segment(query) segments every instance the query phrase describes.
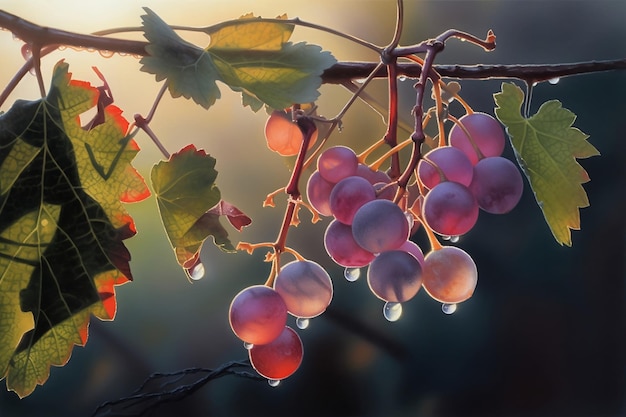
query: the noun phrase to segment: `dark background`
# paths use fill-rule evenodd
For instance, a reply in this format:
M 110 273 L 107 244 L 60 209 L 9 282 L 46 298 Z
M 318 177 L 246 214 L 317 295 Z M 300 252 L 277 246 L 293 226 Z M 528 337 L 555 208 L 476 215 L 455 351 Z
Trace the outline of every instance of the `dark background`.
M 305 347 L 304 361 L 299 371 L 275 389 L 264 383 L 230 376 L 213 382 L 185 401 L 159 409 L 154 415 L 234 416 L 626 416 L 626 172 L 624 165 L 626 146 L 626 72 L 609 72 L 561 79 L 557 85 L 539 84 L 533 91 L 532 112 L 545 100 L 558 99 L 578 116 L 575 125 L 603 155 L 580 161 L 593 180 L 585 186 L 592 206 L 581 210 L 582 231 L 573 231 L 573 247 L 562 247 L 553 239 L 528 186 L 518 208 L 502 217 L 482 213 L 476 227 L 458 243 L 476 260 L 480 279 L 474 296 L 449 317 L 423 291 L 404 306 L 404 317 L 396 323 L 387 323 L 381 315 L 382 304 L 369 293 L 364 279 L 348 284 L 324 254 L 321 236 L 324 226 L 311 226 L 305 213 L 302 225 L 290 233 L 290 245 L 328 268 L 335 281 L 335 296 L 329 311 L 300 333 Z M 192 366 L 215 367 L 224 362 L 245 358 L 246 353 L 227 326 L 229 300 L 244 286 L 264 282 L 269 266 L 261 261 L 265 253 L 224 255 L 208 244 L 202 255 L 208 269 L 205 280 L 189 285 L 175 263 L 151 200 L 130 207 L 140 233 L 127 243 L 133 255 L 134 283 L 118 288 L 118 316 L 113 323 L 93 323 L 86 348 L 75 348 L 67 366 L 52 369 L 50 380 L 24 400 L 0 388 L 0 417 L 88 416 L 99 403 L 128 395 L 152 372 L 174 371 Z M 451 41 L 437 63 L 554 63 L 624 58 L 626 54 L 626 2 L 593 1 L 407 1 L 403 45 L 414 43 L 452 27 L 482 36 L 492 27 L 498 38 L 497 50 L 489 54 L 466 43 Z M 282 217 L 283 201 L 274 209 L 259 209 L 264 195 L 285 183 L 289 174 L 282 161 L 263 147 L 262 128 L 265 116 L 241 109 L 235 95 L 223 89 L 224 98 L 208 113 L 183 100 L 165 100 L 152 126 L 172 150 L 192 141 L 218 157 L 219 183 L 225 197 L 253 216 L 255 224 L 240 236 L 231 233 L 232 240 L 273 241 Z M 171 24 L 204 25 L 251 11 L 268 16 L 283 13 L 332 26 L 380 44 L 387 42 L 393 30 L 394 1 L 336 1 L 302 5 L 278 1 L 215 3 L 221 14 L 210 14 L 211 4 L 155 2 L 149 6 Z M 79 78 L 95 80 L 88 67 L 95 61 L 111 85 L 118 104 L 130 115 L 148 108 L 158 88 L 151 77 L 138 73 L 138 63 L 118 56 L 105 61 L 94 54 L 70 51 L 45 59 L 48 66 L 65 55 Z M 344 133 L 333 138 L 361 150 L 385 132 L 379 118 L 365 106 L 358 105 L 346 116 Z M 82 32 L 127 24 L 120 16 L 105 24 L 94 15 L 74 16 L 66 12 L 65 18 L 22 14 L 33 21 Z M 475 110 L 493 113 L 493 93 L 499 91 L 502 80 L 462 81 L 462 94 Z M 342 60 L 371 60 L 376 58 L 339 40 L 296 28 L 296 37 L 324 45 Z M 338 87 L 325 86 L 320 104 L 321 113 L 332 115 L 348 98 Z M 136 161 L 144 176 L 159 157 L 145 137 L 139 139 L 143 151 Z M 403 82 L 401 112 L 408 123 L 414 98 L 411 80 Z M 20 45 L 7 33 L 0 38 L 2 53 L 18 62 Z M 138 4 L 123 17 L 136 26 L 141 12 Z M 0 73 L 5 84 L 19 65 L 7 65 Z M 384 82 L 370 88 L 384 100 Z M 17 5 L 0 1 L 5 10 L 17 13 Z

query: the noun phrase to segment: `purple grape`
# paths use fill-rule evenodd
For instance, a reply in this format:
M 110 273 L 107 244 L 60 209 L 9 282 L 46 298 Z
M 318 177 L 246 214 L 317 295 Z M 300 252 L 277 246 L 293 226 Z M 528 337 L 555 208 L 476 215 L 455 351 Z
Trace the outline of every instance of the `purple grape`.
M 330 216 L 331 213 L 329 200 L 334 184 L 327 181 L 320 175 L 319 171 L 315 171 L 309 178 L 307 185 L 307 198 L 312 207 L 320 214 L 324 216 Z
M 477 152 L 477 148 L 484 157 L 499 156 L 502 154 L 505 144 L 505 140 L 503 128 L 498 121 L 491 116 L 485 113 L 476 112 L 462 117 L 459 120 L 471 136 L 471 140 L 460 126 L 455 124 L 451 129 L 449 133 L 449 144 L 463 151 L 474 166 L 480 158 Z
M 422 266 L 423 266 L 424 260 L 424 255 L 420 247 L 415 243 L 412 241 L 408 240 L 402 244 L 398 249 L 409 253 L 415 257 Z
M 521 175 L 515 164 L 506 158 L 500 157 L 489 157 L 481 160 L 474 167 L 474 179 L 469 188 L 476 198 L 480 208 L 487 212 L 495 214 L 501 214 L 509 212 L 516 206 L 520 199 L 523 192 L 523 180 Z
M 412 255 L 404 251 L 396 250 L 380 253 L 372 262 L 368 268 L 367 277 L 368 283 L 371 290 L 378 298 L 388 302 L 403 302 L 407 301 L 416 295 L 422 284 L 422 269 L 417 259 Z
M 440 235 L 449 236 L 458 236 L 467 233 L 475 224 L 477 220 L 479 211 L 475 197 L 467 187 L 455 182 L 448 181 L 439 184 L 429 191 L 424 200 L 422 207 L 423 218 L 431 229 Z
M 324 236 L 324 243 L 326 250 L 329 255 L 338 265 L 350 268 L 359 268 L 368 265 L 374 258 L 374 254 L 364 249 L 355 242 L 352 231 L 352 227 L 344 224 L 334 219 L 329 225 Z
M 472 164 L 468 158 L 462 151 L 457 148 L 449 146 L 445 146 L 436 148 L 425 154 L 418 164 L 417 170 L 419 178 L 423 185 L 429 189 L 444 181 L 452 181 L 457 182 L 466 186 L 470 185 L 473 174 L 473 168 Z
M 360 176 L 368 180 L 371 184 L 382 183 L 388 183 L 392 181 L 387 174 L 381 171 L 374 171 L 370 169 L 367 165 L 360 163 L 357 167 L 356 175 Z
M 296 317 L 303 318 L 311 318 L 319 315 L 323 313 L 331 302 L 333 291 L 333 287 L 331 279 L 328 273 L 318 264 L 314 262 L 306 260 L 301 261 L 297 260 L 289 263 L 283 266 L 275 279 L 274 288 L 282 297 L 287 307 L 288 312 Z
M 355 240 L 358 244 L 369 252 L 376 253 L 397 249 L 407 240 L 409 233 L 409 225 L 406 217 L 403 211 L 395 204 L 388 200 L 382 199 L 378 199 L 369 202 L 360 207 L 354 216 L 352 224 L 352 232 Z
M 285 326 L 287 318 L 287 307 L 281 295 L 272 288 L 262 285 L 255 285 L 244 289 L 235 296 L 231 303 L 229 311 L 229 319 L 231 327 L 236 336 L 245 342 L 258 345 L 269 343 L 280 335 Z
M 342 223 L 350 225 L 357 210 L 364 204 L 375 199 L 376 195 L 373 185 L 363 178 L 358 176 L 352 176 L 343 179 L 335 185 L 330 195 L 330 206 L 333 216 Z
M 356 174 L 358 163 L 358 158 L 352 149 L 344 146 L 336 146 L 326 149 L 319 157 L 317 163 L 318 170 L 323 178 L 329 182 L 336 183 L 345 178 Z

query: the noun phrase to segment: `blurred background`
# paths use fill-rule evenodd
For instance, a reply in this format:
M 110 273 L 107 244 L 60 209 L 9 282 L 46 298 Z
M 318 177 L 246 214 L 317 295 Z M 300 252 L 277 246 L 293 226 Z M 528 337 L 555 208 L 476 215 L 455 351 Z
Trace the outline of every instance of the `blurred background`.
M 592 206 L 581 210 L 582 231 L 573 231 L 573 247 L 561 247 L 554 240 L 528 186 L 518 208 L 504 217 L 482 213 L 477 226 L 457 243 L 472 255 L 480 272 L 475 295 L 449 317 L 423 291 L 405 305 L 403 319 L 391 324 L 382 317 L 382 303 L 371 294 L 364 279 L 349 284 L 323 251 L 322 235 L 327 221 L 312 226 L 303 210 L 301 226 L 290 231 L 289 245 L 328 268 L 336 286 L 332 307 L 301 333 L 306 355 L 299 371 L 275 389 L 264 383 L 231 376 L 214 381 L 186 400 L 155 410 L 154 416 L 626 416 L 626 117 L 626 71 L 563 78 L 557 85 L 539 84 L 533 91 L 532 112 L 545 100 L 558 99 L 578 116 L 574 125 L 587 134 L 603 156 L 580 161 L 593 180 L 585 186 Z M 117 288 L 118 311 L 115 321 L 92 323 L 87 347 L 75 347 L 68 365 L 52 369 L 49 381 L 24 400 L 0 387 L 0 417 L 69 417 L 90 415 L 98 404 L 128 395 L 150 374 L 199 367 L 214 368 L 225 362 L 245 358 L 247 353 L 229 328 L 227 314 L 230 300 L 242 288 L 265 281 L 270 266 L 262 261 L 265 252 L 224 254 L 207 242 L 201 256 L 208 272 L 203 280 L 190 284 L 175 260 L 159 219 L 154 199 L 128 206 L 140 233 L 126 243 L 132 254 L 133 282 Z M 555 63 L 626 58 L 626 3 L 620 0 L 542 1 L 427 1 L 407 0 L 403 45 L 419 42 L 454 27 L 483 37 L 492 28 L 499 44 L 493 53 L 452 39 L 437 63 Z M 262 131 L 267 114 L 242 108 L 239 96 L 221 85 L 222 97 L 209 112 L 186 100 L 165 97 L 151 126 L 171 153 L 192 142 L 217 158 L 218 184 L 224 197 L 251 216 L 255 222 L 240 234 L 230 228 L 232 241 L 274 241 L 286 202 L 279 196 L 276 208 L 261 208 L 266 194 L 286 184 L 290 173 L 284 159 L 266 149 Z M 282 14 L 325 25 L 383 45 L 392 38 L 395 16 L 394 0 L 318 0 L 314 2 L 231 0 L 136 1 L 0 0 L 0 8 L 38 24 L 84 33 L 115 27 L 140 26 L 141 7 L 147 5 L 171 25 L 206 26 L 250 12 L 267 17 Z M 75 78 L 100 84 L 90 66 L 98 66 L 127 118 L 147 113 L 159 89 L 153 76 L 139 71 L 138 59 L 68 49 L 45 56 L 42 73 L 48 77 L 56 61 L 66 59 Z M 358 102 L 345 117 L 343 133 L 333 135 L 330 144 L 345 143 L 359 151 L 384 134 L 384 122 L 368 107 Z M 297 27 L 293 39 L 319 44 L 343 61 L 376 59 L 371 52 L 330 35 Z M 499 91 L 502 80 L 462 81 L 461 94 L 475 110 L 493 114 L 493 93 Z M 0 85 L 5 85 L 22 64 L 21 43 L 8 32 L 0 32 Z M 332 117 L 351 96 L 339 86 L 323 86 L 319 113 Z M 142 149 L 134 163 L 145 177 L 162 156 L 148 138 L 141 134 L 136 138 Z M 16 98 L 37 99 L 36 79 L 29 75 L 0 110 L 6 111 Z M 410 79 L 402 82 L 401 118 L 408 123 L 415 95 Z M 385 82 L 375 82 L 367 91 L 385 101 Z M 200 46 L 208 43 L 207 37 L 183 35 Z M 142 35 L 133 32 L 126 37 L 140 39 Z

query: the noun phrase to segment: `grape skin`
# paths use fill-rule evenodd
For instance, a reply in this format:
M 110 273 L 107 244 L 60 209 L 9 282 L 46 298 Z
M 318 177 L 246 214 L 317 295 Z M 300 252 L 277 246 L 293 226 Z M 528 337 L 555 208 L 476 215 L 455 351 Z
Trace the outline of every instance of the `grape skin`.
M 244 289 L 235 296 L 231 303 L 229 311 L 229 321 L 234 334 L 245 342 L 256 345 L 267 344 L 279 336 L 285 326 L 287 318 L 287 307 L 282 297 L 272 288 L 262 285 L 255 285 Z
M 468 188 L 460 184 L 448 181 L 439 184 L 429 191 L 424 200 L 422 207 L 423 218 L 432 230 L 441 235 L 450 236 L 458 236 L 467 233 L 475 224 L 478 218 L 479 211 L 477 202 L 475 198 Z
M 364 204 L 375 199 L 376 195 L 373 185 L 363 178 L 358 176 L 351 176 L 345 178 L 335 185 L 330 195 L 330 206 L 332 214 L 336 219 L 345 224 L 350 225 L 357 210 Z
M 358 159 L 353 150 L 345 146 L 335 146 L 325 150 L 319 157 L 317 163 L 318 172 L 327 182 L 336 183 L 347 177 L 356 175 L 358 163 Z
M 334 262 L 341 266 L 349 268 L 359 268 L 367 265 L 375 258 L 374 254 L 362 248 L 355 240 L 353 236 L 352 227 L 344 224 L 334 219 L 327 228 L 324 237 L 324 244 L 327 252 Z
M 424 260 L 424 255 L 420 247 L 414 242 L 410 240 L 408 240 L 402 244 L 398 249 L 409 253 L 415 257 L 417 259 L 421 266 L 423 266 Z
M 334 184 L 327 181 L 320 175 L 319 171 L 315 171 L 309 178 L 307 185 L 307 198 L 312 207 L 321 215 L 326 216 L 330 216 L 331 214 L 330 204 L 329 200 Z
M 477 284 L 478 275 L 476 266 L 470 255 L 458 247 L 450 246 L 446 246 L 441 249 L 428 253 L 425 258 L 423 268 L 423 287 L 432 298 L 443 303 L 452 304 L 459 303 L 466 300 L 471 297 Z
M 523 192 L 523 180 L 521 175 L 514 163 L 507 159 L 502 157 L 490 157 L 483 159 L 476 164 L 474 168 L 474 179 L 470 185 L 470 189 L 476 198 L 480 208 L 487 212 L 494 214 L 503 214 L 512 210 L 518 204 Z
M 302 132 L 296 123 L 292 121 L 290 113 L 280 110 L 276 110 L 271 113 L 265 125 L 265 136 L 268 148 L 277 153 L 283 156 L 292 156 L 297 155 L 302 144 L 303 138 Z M 317 129 L 312 135 L 309 141 L 308 150 L 312 147 L 317 140 L 318 134 Z
M 290 376 L 298 369 L 302 361 L 303 353 L 303 347 L 301 339 L 295 331 L 286 325 L 277 338 L 268 344 L 262 345 L 255 345 L 248 351 L 251 364 L 260 375 L 271 380 L 281 380 Z
M 417 169 L 419 178 L 423 185 L 429 189 L 431 189 L 442 181 L 454 181 L 469 187 L 472 180 L 473 172 L 473 165 L 465 154 L 460 150 L 451 146 L 443 146 L 430 151 L 419 161 Z
M 407 301 L 415 296 L 421 287 L 422 283 L 422 269 L 419 262 L 414 256 L 407 252 L 399 250 L 394 250 L 381 253 L 373 260 L 368 268 L 367 275 L 368 284 L 372 292 L 379 298 L 388 302 L 403 302 Z
M 397 205 L 390 201 L 385 199 L 378 199 L 369 202 L 360 207 L 355 214 L 352 223 L 352 231 L 355 241 L 366 250 L 373 253 L 378 253 L 399 248 L 408 239 L 409 231 L 409 225 L 406 217 L 403 211 Z
M 471 141 L 461 127 L 456 124 L 452 127 L 449 133 L 449 144 L 463 151 L 474 166 L 480 159 L 472 143 L 478 148 L 483 157 L 499 156 L 502 154 L 505 144 L 504 132 L 499 122 L 487 113 L 476 112 L 471 114 L 467 114 L 459 119 L 459 121 L 471 135 Z
M 333 291 L 333 287 L 331 279 L 328 273 L 317 263 L 307 260 L 301 261 L 297 260 L 289 263 L 283 266 L 275 279 L 274 288 L 282 297 L 287 307 L 288 312 L 296 317 L 303 318 L 311 318 L 319 315 L 323 313 L 331 302 Z

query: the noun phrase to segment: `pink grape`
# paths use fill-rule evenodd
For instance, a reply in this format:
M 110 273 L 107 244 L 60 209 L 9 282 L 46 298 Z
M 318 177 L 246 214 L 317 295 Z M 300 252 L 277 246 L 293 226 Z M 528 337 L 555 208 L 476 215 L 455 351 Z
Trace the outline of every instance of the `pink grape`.
M 423 185 L 429 189 L 444 181 L 452 181 L 457 182 L 466 186 L 470 185 L 473 174 L 473 165 L 465 154 L 460 150 L 451 146 L 443 146 L 432 150 L 425 154 L 418 164 L 417 170 L 419 178 Z
M 257 372 L 264 377 L 273 380 L 281 380 L 290 376 L 298 369 L 302 361 L 303 353 L 303 347 L 301 339 L 295 331 L 286 325 L 277 338 L 268 344 L 260 345 L 254 345 L 249 351 L 249 357 L 252 365 Z
M 345 178 L 335 185 L 330 195 L 330 206 L 333 216 L 342 223 L 350 225 L 357 210 L 364 204 L 375 199 L 376 195 L 373 185 L 363 178 L 358 176 L 352 176 Z
M 297 155 L 302 144 L 303 138 L 302 132 L 296 123 L 291 120 L 291 113 L 281 110 L 275 110 L 269 117 L 265 126 L 265 135 L 268 147 L 272 150 L 283 156 L 290 156 Z M 318 134 L 316 130 L 310 139 L 308 149 L 311 149 L 317 139 Z
M 387 174 L 381 171 L 375 171 L 370 169 L 367 165 L 359 163 L 357 167 L 356 175 L 360 176 L 368 180 L 371 184 L 384 183 L 388 183 L 392 181 Z
M 476 198 L 480 208 L 487 212 L 495 214 L 502 214 L 510 211 L 518 204 L 523 192 L 523 180 L 521 175 L 514 163 L 507 159 L 502 157 L 489 157 L 481 160 L 474 167 L 474 179 L 470 185 L 470 189 Z
M 441 302 L 450 304 L 457 303 L 464 301 L 471 297 L 477 284 L 478 275 L 475 263 L 467 253 L 458 247 L 450 246 L 446 246 L 441 249 L 428 253 L 425 258 L 423 268 L 423 285 L 425 289 L 432 298 Z
M 280 335 L 286 323 L 287 317 L 287 307 L 281 295 L 272 288 L 262 285 L 255 285 L 244 289 L 235 296 L 231 303 L 229 313 L 229 319 L 231 327 L 236 336 L 247 343 L 263 345 L 270 342 Z
M 330 198 L 330 194 L 334 186 L 334 184 L 327 181 L 320 175 L 319 171 L 315 171 L 309 178 L 307 185 L 307 198 L 312 207 L 320 214 L 324 216 L 330 216 L 331 214 L 329 199 Z
M 474 226 L 478 218 L 479 211 L 477 202 L 475 198 L 468 188 L 455 182 L 447 181 L 437 185 L 431 190 L 427 194 L 422 205 L 422 212 L 424 220 L 432 230 L 441 235 L 450 236 L 456 236 L 465 234 Z
M 381 182 L 373 184 L 377 194 L 377 199 L 384 199 L 392 201 L 394 200 L 398 187 L 397 183 L 392 184 Z
M 324 242 L 325 248 L 330 257 L 339 265 L 349 268 L 359 268 L 368 265 L 374 259 L 375 255 L 359 246 L 354 239 L 351 226 L 342 223 L 334 219 L 327 228 L 324 237 Z
M 381 253 L 374 259 L 368 268 L 367 277 L 368 283 L 371 290 L 378 298 L 388 302 L 403 302 L 407 301 L 415 296 L 421 287 L 422 283 L 422 269 L 417 259 L 412 255 L 404 251 L 396 250 Z
M 323 313 L 331 302 L 333 291 L 333 287 L 331 279 L 328 273 L 318 264 L 312 261 L 306 260 L 301 261 L 297 260 L 289 263 L 283 266 L 275 279 L 274 288 L 282 297 L 287 307 L 288 312 L 296 317 L 303 318 L 311 318 L 319 315 Z
M 378 199 L 369 202 L 360 207 L 354 216 L 352 224 L 352 231 L 355 241 L 362 247 L 368 251 L 374 253 L 378 253 L 399 248 L 407 239 L 409 234 L 409 225 L 406 217 L 403 211 L 395 204 L 388 200 L 382 199 Z
M 326 149 L 319 157 L 317 163 L 318 170 L 323 178 L 329 182 L 336 183 L 345 178 L 356 174 L 358 163 L 358 159 L 353 150 L 345 146 L 336 146 Z
M 408 240 L 402 244 L 398 249 L 399 250 L 407 252 L 414 256 L 423 267 L 424 259 L 424 255 L 420 247 L 414 242 L 412 241 Z
M 502 154 L 505 144 L 505 140 L 503 128 L 498 121 L 491 116 L 485 113 L 475 112 L 477 113 L 468 114 L 460 118 L 459 121 L 469 133 L 472 139 L 470 139 L 461 127 L 456 124 L 452 127 L 449 133 L 449 144 L 463 151 L 474 166 L 480 158 L 476 150 L 477 148 L 484 157 L 499 156 Z

